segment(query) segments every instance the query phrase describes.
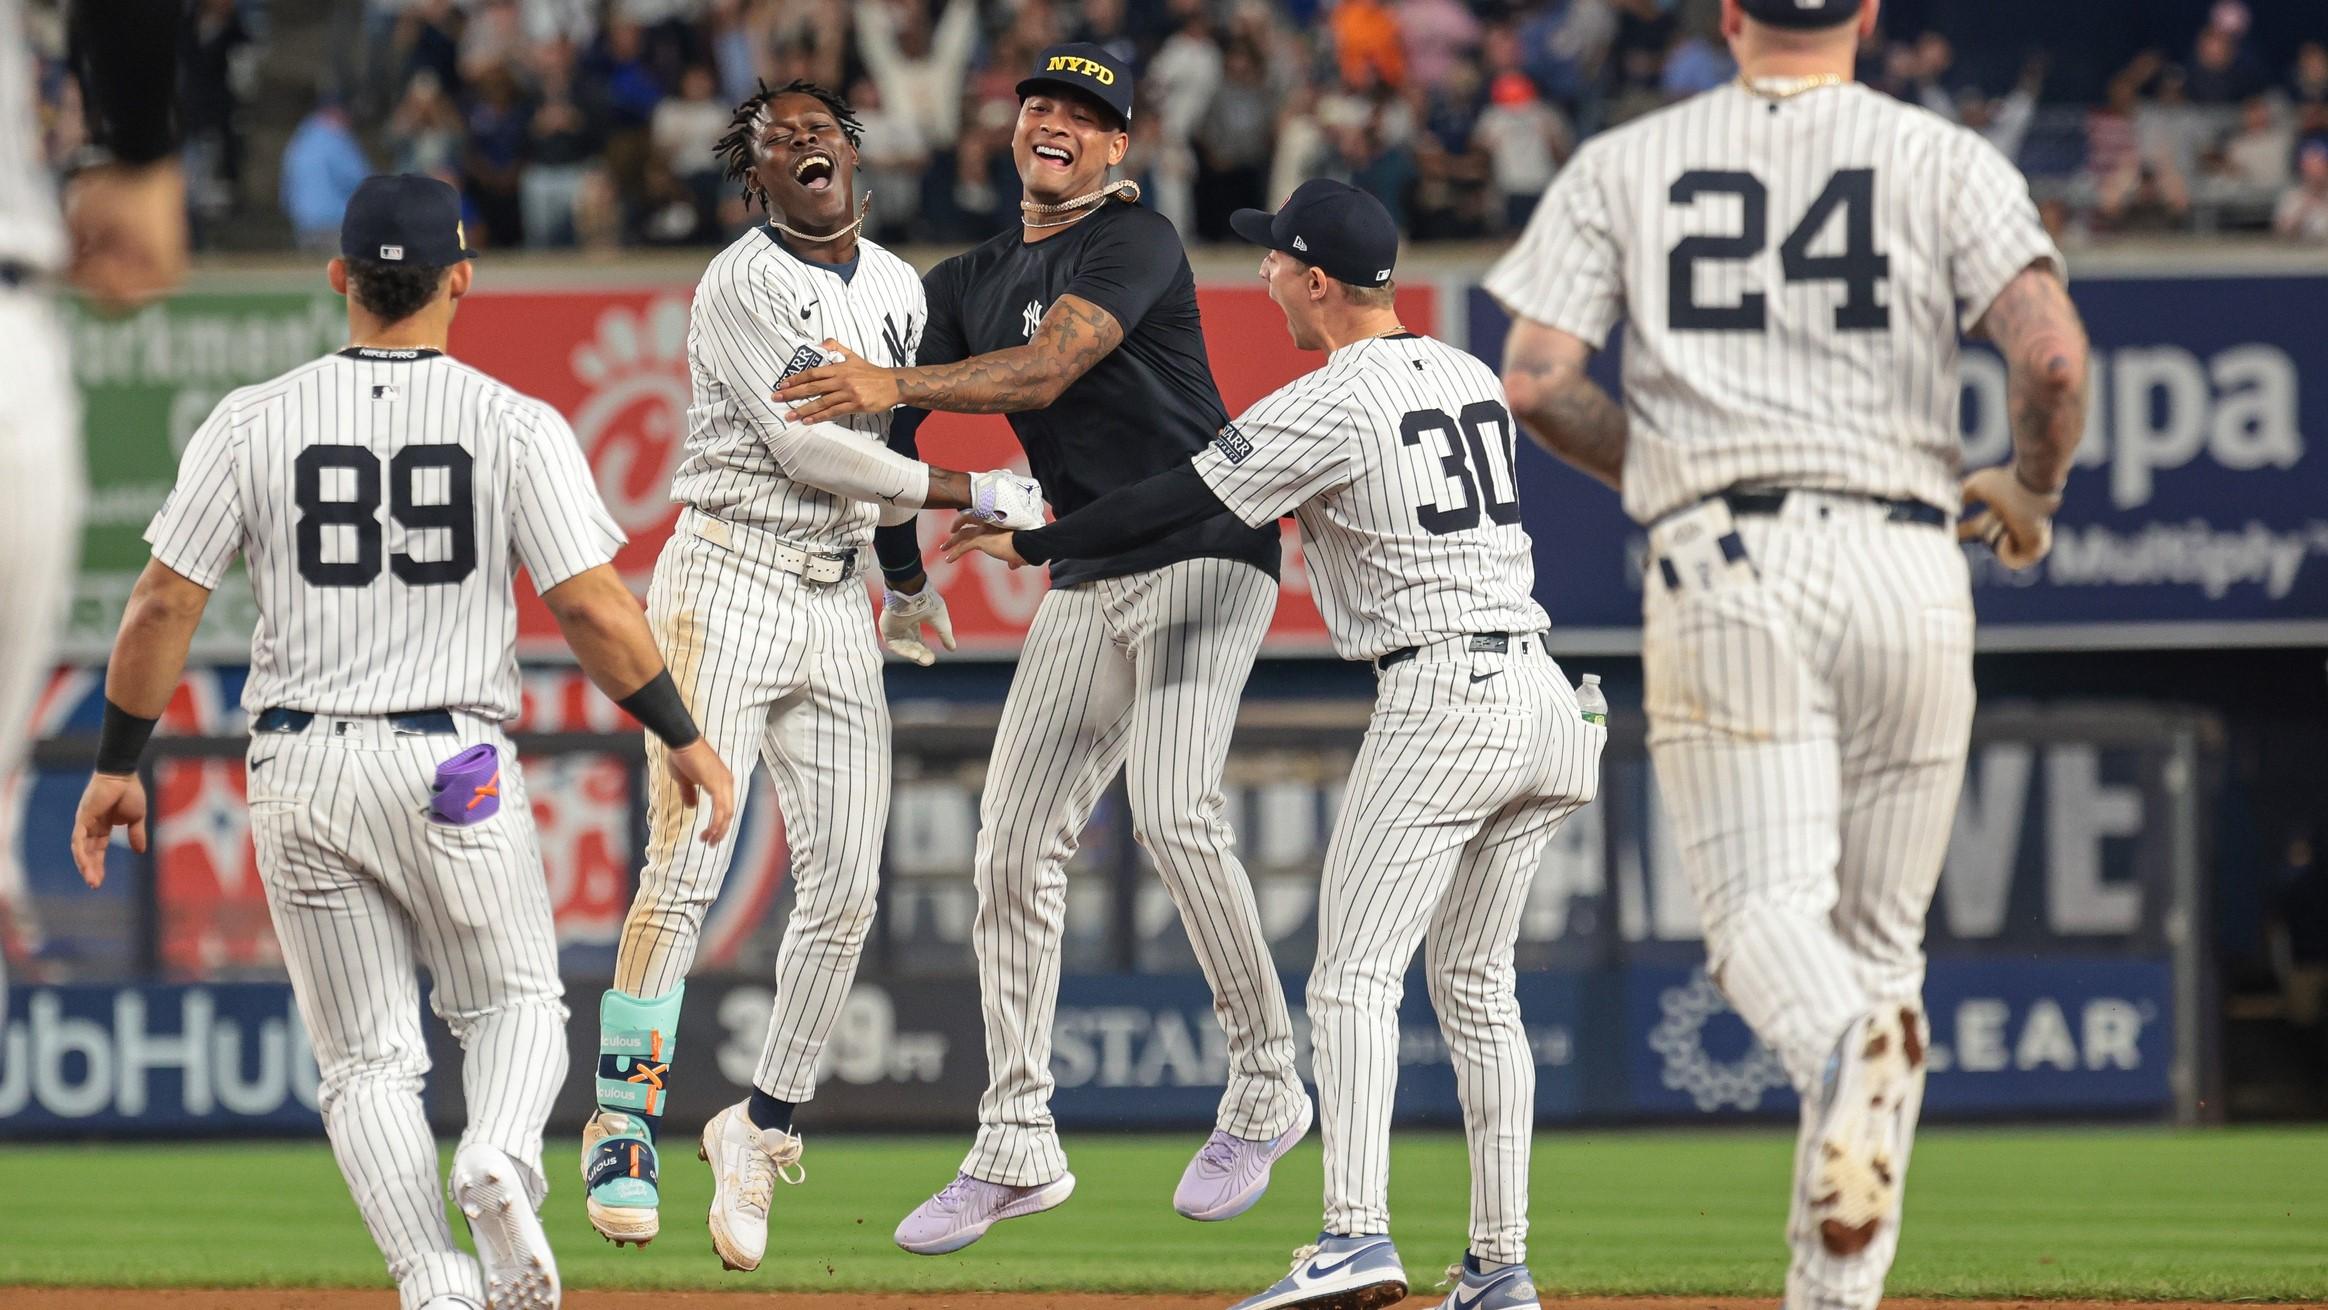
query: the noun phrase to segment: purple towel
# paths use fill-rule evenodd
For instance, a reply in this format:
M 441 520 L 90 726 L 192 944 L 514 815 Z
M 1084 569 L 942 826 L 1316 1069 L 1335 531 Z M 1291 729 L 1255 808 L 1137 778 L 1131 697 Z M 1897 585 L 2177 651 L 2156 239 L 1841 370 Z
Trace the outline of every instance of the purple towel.
M 481 744 L 470 748 L 439 765 L 436 772 L 430 809 L 435 819 L 446 824 L 463 825 L 479 823 L 496 815 L 500 808 L 498 751 L 494 746 Z

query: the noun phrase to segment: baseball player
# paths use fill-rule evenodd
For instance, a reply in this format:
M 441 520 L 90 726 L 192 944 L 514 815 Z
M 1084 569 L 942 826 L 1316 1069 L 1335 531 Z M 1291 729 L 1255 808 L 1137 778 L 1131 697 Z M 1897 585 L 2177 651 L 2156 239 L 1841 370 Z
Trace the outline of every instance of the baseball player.
M 557 413 L 443 354 L 456 303 L 472 284 L 454 190 L 433 178 L 368 178 L 349 201 L 330 284 L 348 296 L 350 347 L 225 398 L 189 441 L 177 486 L 146 533 L 154 552 L 130 599 L 109 665 L 98 762 L 75 819 L 74 856 L 88 883 L 100 884 L 113 828 L 144 850 L 146 798 L 136 773 L 142 750 L 177 683 L 204 605 L 237 554 L 247 561 L 260 614 L 243 706 L 252 715 L 248 800 L 261 874 L 302 1018 L 321 1066 L 320 1107 L 336 1158 L 407 1310 L 539 1310 L 558 1304 L 560 1281 L 538 1218 L 542 1127 L 566 1067 L 565 1022 L 547 888 L 523 779 L 501 725 L 520 711 L 512 579 L 522 562 L 591 679 L 667 744 L 656 765 L 688 803 L 708 796 L 707 840 L 726 831 L 732 807 L 730 776 L 690 716 L 612 559 L 623 537 L 604 508 L 572 431 Z M 476 1241 L 476 1259 L 454 1246 L 437 1188 L 437 1155 L 419 1092 L 428 1066 L 415 964 L 435 980 L 429 1003 L 461 1043 L 468 1118 L 449 1184 Z
M 1378 702 L 1330 843 L 1321 885 L 1318 954 L 1307 994 L 1325 1154 L 1325 1229 L 1280 1282 L 1239 1304 L 1239 1310 L 1308 1306 L 1369 1310 L 1404 1298 L 1408 1282 L 1388 1234 L 1388 1155 L 1403 978 L 1419 945 L 1461 1093 L 1472 1169 L 1471 1237 L 1449 1310 L 1504 1310 L 1537 1302 L 1524 1260 L 1535 1064 L 1514 997 L 1513 951 L 1531 880 L 1560 821 L 1595 795 L 1605 727 L 1587 720 L 1542 639 L 1548 618 L 1532 598 L 1532 544 L 1519 519 L 1512 461 L 1516 430 L 1493 371 L 1465 353 L 1404 329 L 1393 303 L 1397 226 L 1378 200 L 1341 182 L 1305 182 L 1276 214 L 1242 209 L 1231 218 L 1237 234 L 1269 249 L 1260 270 L 1300 349 L 1327 351 L 1326 364 L 1256 403 L 1191 460 L 1102 497 L 1045 528 L 1012 534 L 968 524 L 949 545 L 954 558 L 976 548 L 1014 565 L 1124 550 L 1225 511 L 1259 527 L 1294 513 L 1315 566 L 1319 603 L 1338 654 L 1377 666 Z
M 1172 1201 L 1178 1213 L 1204 1221 L 1233 1218 L 1263 1194 L 1272 1163 L 1306 1134 L 1313 1112 L 1294 1067 L 1291 1024 L 1246 873 L 1235 855 L 1220 788 L 1237 701 L 1274 609 L 1280 550 L 1275 525 L 1249 526 L 1225 512 L 1134 550 L 1056 560 L 1006 701 L 981 803 L 975 930 L 989 1074 L 977 1140 L 955 1179 L 899 1225 L 897 1242 L 915 1253 L 940 1254 L 973 1243 L 995 1221 L 1055 1207 L 1074 1189 L 1050 1110 L 1051 1052 L 1068 858 L 1106 783 L 1124 766 L 1136 838 L 1158 866 L 1212 990 L 1228 1044 L 1230 1071 L 1214 1132 L 1186 1169 Z M 920 411 L 1005 412 L 1056 508 L 1070 513 L 1108 491 L 1188 460 L 1227 420 L 1207 360 L 1192 274 L 1172 224 L 1136 203 L 1137 187 L 1106 177 L 1128 148 L 1133 91 L 1129 67 L 1096 44 L 1047 49 L 1023 82 L 1012 153 L 1025 187 L 1021 224 L 929 273 L 930 323 L 916 368 L 885 368 L 857 353 L 792 378 L 778 394 L 806 419 L 885 414 L 905 404 L 892 440 L 910 449 Z M 923 623 L 944 624 L 944 601 L 926 584 L 916 537 L 906 528 L 884 535 L 884 634 L 908 655 Z
M 174 0 L 73 0 L 67 16 L 90 142 L 68 191 L 69 208 L 62 222 L 35 112 L 39 101 L 30 76 L 36 69 L 19 0 L 0 0 L 0 336 L 11 348 L 7 404 L 0 408 L 0 596 L 8 597 L 12 621 L 0 626 L 0 788 L 9 787 L 30 743 L 22 728 L 51 669 L 51 642 L 62 621 L 77 561 L 84 487 L 78 399 L 68 362 L 65 331 L 49 299 L 50 281 L 63 271 L 80 290 L 104 304 L 131 306 L 174 285 L 183 270 L 187 244 L 182 173 L 174 157 L 177 124 L 165 107 L 175 103 L 180 5 Z M 0 815 L 0 860 L 14 864 L 16 814 Z M 14 867 L 0 874 L 0 900 L 21 883 Z M 0 1017 L 6 1014 L 5 959 L 0 956 Z
M 816 343 L 829 337 L 900 364 L 911 362 L 927 312 L 918 274 L 859 233 L 863 212 L 852 214 L 858 123 L 836 95 L 803 82 L 745 99 L 718 148 L 729 175 L 769 216 L 714 258 L 696 289 L 688 344 L 694 396 L 672 496 L 684 507 L 650 584 L 648 618 L 707 737 L 726 759 L 766 761 L 783 809 L 796 901 L 780 947 L 771 1024 L 750 1097 L 713 1118 L 699 1142 L 716 1183 L 708 1225 L 725 1266 L 749 1271 L 761 1261 L 774 1179 L 802 1180 L 793 1109 L 814 1095 L 819 1054 L 845 1000 L 874 911 L 891 776 L 889 717 L 862 573 L 877 518 L 902 522 L 923 506 L 965 508 L 1009 524 L 1041 522 L 1041 488 L 1006 471 L 971 475 L 928 467 L 886 448 L 886 419 L 797 423 L 771 396 L 784 374 L 825 360 Z M 610 1241 L 644 1244 L 659 1232 L 656 1128 L 665 1105 L 683 989 L 704 919 L 732 857 L 733 841 L 688 842 L 696 822 L 673 787 L 658 782 L 649 792 L 646 864 L 620 939 L 613 985 L 602 998 L 597 1107 L 582 1137 L 589 1220 Z
M 1621 491 L 1627 511 L 1650 532 L 1643 632 L 1652 759 L 1703 923 L 1710 975 L 1790 1073 L 1804 1105 L 1789 1232 L 1788 1306 L 1858 1310 L 1875 1305 L 1896 1247 L 1902 1188 L 1924 1080 L 1923 927 L 1956 810 L 1974 704 L 1968 570 L 1949 530 L 1959 502 L 1987 506 L 1953 535 L 1982 535 L 2015 568 L 2041 560 L 2084 417 L 2087 342 L 2064 288 L 2064 265 L 2014 167 L 1976 134 L 1851 82 L 1856 47 L 1876 25 L 1876 0 L 1724 0 L 1722 22 L 1743 70 L 1737 81 L 1589 141 L 1544 197 L 1523 237 L 1485 284 L 1516 316 L 1504 368 L 1513 410 L 1540 442 Z M 1959 326 L 1994 341 L 2008 363 L 2015 460 L 1958 482 Z M 1623 410 L 1586 378 L 1584 366 L 1620 318 L 1626 323 Z

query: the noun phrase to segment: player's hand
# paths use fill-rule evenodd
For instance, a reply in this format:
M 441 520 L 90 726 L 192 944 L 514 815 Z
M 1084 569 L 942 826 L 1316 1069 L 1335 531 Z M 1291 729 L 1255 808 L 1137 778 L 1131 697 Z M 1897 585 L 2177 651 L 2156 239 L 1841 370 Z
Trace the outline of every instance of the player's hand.
M 696 809 L 700 798 L 708 798 L 712 814 L 699 839 L 705 844 L 716 846 L 723 840 L 732 821 L 734 810 L 734 783 L 729 769 L 704 738 L 699 737 L 687 747 L 666 751 L 666 765 L 679 790 L 682 803 L 691 810 Z
M 950 653 L 957 647 L 946 603 L 934 584 L 925 580 L 921 590 L 914 593 L 885 590 L 878 626 L 882 644 L 890 653 L 924 667 L 933 665 L 936 657 L 921 634 L 925 625 L 935 634 L 940 644 Z
M 95 773 L 87 784 L 76 813 L 72 838 L 72 852 L 75 863 L 88 887 L 99 888 L 105 878 L 107 849 L 114 829 L 126 826 L 131 849 L 143 855 L 148 849 L 146 818 L 149 804 L 142 784 L 138 776 Z
M 1030 530 L 1044 525 L 1043 493 L 1039 482 L 1007 470 L 992 470 L 971 475 L 971 506 L 966 512 L 967 517 L 1007 529 Z
M 184 277 L 189 256 L 184 174 L 175 159 L 143 165 L 105 164 L 79 173 L 65 192 L 65 217 L 71 245 L 70 281 L 102 305 L 112 309 L 132 309 L 174 288 Z
M 1983 540 L 2001 563 L 2016 571 L 2033 567 L 2048 555 L 2052 540 L 2052 517 L 2061 505 L 2061 494 L 2040 492 L 2025 485 L 2010 465 L 1980 469 L 1964 479 L 1961 490 L 1965 506 L 1986 505 L 1984 512 L 1967 515 L 1958 525 L 1958 540 Z
M 851 415 L 887 413 L 901 402 L 895 371 L 876 366 L 829 338 L 822 346 L 831 362 L 791 375 L 773 391 L 776 401 L 790 405 L 795 419 L 803 423 L 834 419 Z
M 966 515 L 958 519 L 944 546 L 945 558 L 950 562 L 955 562 L 974 552 L 984 553 L 1003 562 L 1014 569 L 1027 566 L 1027 561 L 1015 551 L 1015 531 L 999 528 Z

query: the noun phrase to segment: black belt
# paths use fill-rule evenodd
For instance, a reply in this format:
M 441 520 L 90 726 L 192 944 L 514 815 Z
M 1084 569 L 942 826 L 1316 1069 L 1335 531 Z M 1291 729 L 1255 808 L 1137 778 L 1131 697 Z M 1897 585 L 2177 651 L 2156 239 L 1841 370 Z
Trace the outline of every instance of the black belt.
M 1841 495 L 1867 501 L 1883 508 L 1889 521 L 1945 528 L 1950 520 L 1947 511 L 1917 500 L 1858 495 L 1854 493 L 1821 493 Z M 1719 494 L 1734 516 L 1773 516 L 1781 514 L 1792 489 L 1732 489 Z
M 456 733 L 457 728 L 451 712 L 443 708 L 383 716 L 397 732 L 427 735 Z M 253 721 L 252 730 L 258 733 L 280 733 L 295 734 L 303 732 L 320 716 L 307 711 L 276 707 L 261 711 Z M 350 715 L 341 717 L 374 717 Z
M 1470 634 L 1467 639 L 1469 651 L 1476 653 L 1509 653 L 1513 641 L 1522 641 L 1541 634 L 1531 633 L 1492 633 Z M 1414 659 L 1419 655 L 1421 646 L 1410 646 L 1388 652 L 1374 661 L 1377 670 L 1386 670 Z

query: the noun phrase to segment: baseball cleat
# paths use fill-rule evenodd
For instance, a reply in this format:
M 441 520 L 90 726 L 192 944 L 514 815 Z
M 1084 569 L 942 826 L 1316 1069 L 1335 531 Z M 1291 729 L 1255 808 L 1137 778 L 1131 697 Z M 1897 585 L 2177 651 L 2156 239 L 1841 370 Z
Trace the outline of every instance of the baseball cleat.
M 1924 1041 L 1914 1008 L 1888 1005 L 1852 1025 L 1839 1044 L 1813 1150 L 1810 1207 L 1823 1246 L 1832 1256 L 1847 1257 L 1865 1250 L 1895 1206 L 1900 1184 L 1898 1161 L 1904 1132 L 1900 1111 L 1925 1076 Z
M 894 1240 L 902 1249 L 916 1254 L 935 1255 L 957 1251 L 979 1240 L 993 1224 L 1001 1220 L 1032 1215 L 1055 1207 L 1070 1197 L 1076 1184 L 1073 1173 L 1063 1173 L 1060 1178 L 1046 1185 L 1023 1187 L 992 1183 L 962 1173 L 906 1217 L 895 1231 Z
M 646 1121 L 627 1113 L 600 1109 L 585 1124 L 582 1140 L 582 1174 L 587 1187 L 586 1209 L 591 1225 L 600 1235 L 618 1246 L 630 1244 L 642 1247 L 659 1234 L 658 1156 Z
M 1314 1109 L 1305 1095 L 1298 1120 L 1284 1132 L 1265 1140 L 1244 1139 L 1217 1128 L 1184 1171 L 1173 1198 L 1173 1209 L 1184 1217 L 1201 1221 L 1221 1221 L 1241 1215 L 1264 1195 L 1270 1182 L 1271 1166 L 1302 1140 L 1313 1123 Z
M 800 1163 L 803 1151 L 802 1138 L 782 1130 L 757 1128 L 750 1122 L 744 1101 L 721 1110 L 702 1130 L 698 1156 L 711 1165 L 715 1188 L 707 1219 L 713 1247 L 726 1269 L 747 1272 L 758 1267 L 766 1248 L 768 1215 L 777 1178 L 796 1186 L 806 1178 Z
M 520 1178 L 519 1167 L 506 1153 L 481 1143 L 461 1147 L 454 1160 L 449 1187 L 452 1200 L 467 1221 L 484 1277 L 488 1310 L 557 1310 L 561 1294 L 560 1280 L 549 1242 Z
M 1483 1270 L 1476 1259 L 1467 1252 L 1462 1262 L 1447 1269 L 1447 1283 L 1451 1289 L 1448 1296 L 1440 1303 L 1439 1310 L 1540 1310 L 1540 1302 L 1529 1271 L 1524 1264 L 1505 1265 L 1491 1271 Z
M 1392 1242 L 1385 1234 L 1346 1236 L 1321 1233 L 1317 1243 L 1297 1249 L 1290 1274 L 1260 1293 L 1237 1303 L 1229 1310 L 1381 1310 L 1405 1298 L 1409 1285 Z

